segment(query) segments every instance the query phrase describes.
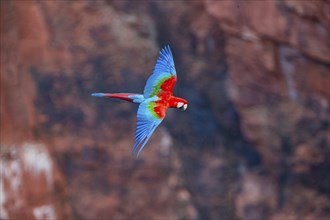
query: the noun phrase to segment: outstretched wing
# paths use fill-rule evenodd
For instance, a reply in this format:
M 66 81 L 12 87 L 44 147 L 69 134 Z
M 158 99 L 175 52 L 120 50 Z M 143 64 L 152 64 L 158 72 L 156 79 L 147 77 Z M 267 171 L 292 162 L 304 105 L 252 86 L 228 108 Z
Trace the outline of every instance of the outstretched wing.
M 161 122 L 165 116 L 166 107 L 163 107 L 152 101 L 153 102 L 144 102 L 140 104 L 138 109 L 137 116 L 137 123 L 135 139 L 135 143 L 132 150 L 132 155 L 134 155 L 137 150 L 138 150 L 136 158 L 137 157 L 138 157 L 140 153 L 151 136 L 154 131 Z
M 176 81 L 176 72 L 173 57 L 169 46 L 165 46 L 160 52 L 160 54 L 155 66 L 152 74 L 147 81 L 146 85 L 144 89 L 144 96 L 147 98 L 154 96 L 158 94 L 163 90 L 172 92 L 174 86 Z

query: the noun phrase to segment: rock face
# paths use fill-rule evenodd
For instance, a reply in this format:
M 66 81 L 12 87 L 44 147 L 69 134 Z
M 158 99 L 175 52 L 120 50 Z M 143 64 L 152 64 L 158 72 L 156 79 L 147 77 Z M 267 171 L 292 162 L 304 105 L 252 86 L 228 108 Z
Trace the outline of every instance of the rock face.
M 248 219 L 269 219 L 273 220 L 294 219 L 327 219 L 330 215 L 330 181 L 329 110 L 330 58 L 329 1 L 318 0 L 250 1 L 135 1 L 106 0 L 102 1 L 1 1 L 1 106 L 1 138 L 0 219 Z M 129 152 L 134 141 L 136 106 L 124 102 L 95 99 L 88 95 L 92 92 L 142 92 L 146 80 L 152 70 L 160 48 L 170 43 L 179 77 L 174 93 L 189 100 L 188 111 L 169 110 L 165 120 L 153 135 L 139 159 L 133 160 Z

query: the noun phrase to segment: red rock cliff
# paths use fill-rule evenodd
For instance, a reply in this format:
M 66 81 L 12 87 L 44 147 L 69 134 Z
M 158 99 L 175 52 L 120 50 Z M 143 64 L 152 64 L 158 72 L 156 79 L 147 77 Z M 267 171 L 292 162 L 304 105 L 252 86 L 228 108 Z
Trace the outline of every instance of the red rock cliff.
M 1 138 L 0 219 L 264 219 L 329 219 L 329 197 L 329 90 L 330 44 L 329 40 L 330 4 L 327 0 L 303 1 L 290 0 L 276 1 L 125 1 L 115 0 L 93 1 L 1 1 L 1 57 L 0 94 Z M 146 80 L 151 72 L 159 51 L 166 43 L 171 45 L 178 73 L 178 81 L 174 93 L 189 100 L 188 111 L 169 110 L 165 120 L 156 131 L 138 160 L 131 159 L 130 149 L 134 142 L 136 106 L 123 102 L 93 99 L 90 92 L 142 92 Z

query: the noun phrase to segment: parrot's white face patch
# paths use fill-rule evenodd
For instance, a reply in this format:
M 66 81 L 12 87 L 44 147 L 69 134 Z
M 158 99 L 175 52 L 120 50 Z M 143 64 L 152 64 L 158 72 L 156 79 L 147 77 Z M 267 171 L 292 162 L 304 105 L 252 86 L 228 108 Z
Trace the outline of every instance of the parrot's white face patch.
M 177 104 L 177 108 L 180 109 L 186 110 L 187 108 L 187 104 L 181 103 L 183 102 L 178 102 Z

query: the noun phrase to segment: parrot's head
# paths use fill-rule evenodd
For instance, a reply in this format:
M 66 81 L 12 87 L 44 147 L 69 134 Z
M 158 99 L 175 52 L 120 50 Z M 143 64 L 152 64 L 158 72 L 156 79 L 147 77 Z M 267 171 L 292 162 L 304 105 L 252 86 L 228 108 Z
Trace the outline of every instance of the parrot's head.
M 176 105 L 177 108 L 179 109 L 186 110 L 188 106 L 188 102 L 184 99 L 178 98 Z

